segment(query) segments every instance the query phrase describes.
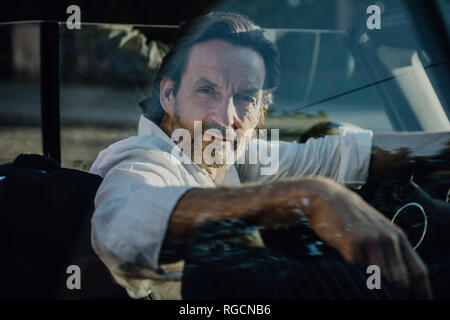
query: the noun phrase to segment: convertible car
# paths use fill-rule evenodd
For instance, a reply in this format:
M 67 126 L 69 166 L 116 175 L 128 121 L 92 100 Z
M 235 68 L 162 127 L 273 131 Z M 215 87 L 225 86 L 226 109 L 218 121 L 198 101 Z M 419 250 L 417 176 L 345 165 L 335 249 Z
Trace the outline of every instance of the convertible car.
M 68 299 L 125 299 L 129 296 L 111 277 L 90 246 L 90 221 L 93 211 L 93 198 L 101 178 L 84 178 L 98 152 L 117 140 L 136 134 L 140 112 L 139 105 L 149 87 L 163 56 L 167 53 L 177 33 L 178 24 L 151 24 L 157 15 L 153 12 L 147 22 L 130 24 L 127 19 L 105 17 L 101 22 L 82 20 L 81 29 L 68 29 L 66 21 L 6 21 L 0 23 L 0 102 L 0 174 L 0 203 L 2 218 L 0 245 L 3 256 L 0 267 L 1 299 L 39 298 Z M 246 15 L 265 28 L 267 37 L 278 45 L 281 56 L 281 81 L 266 119 L 266 128 L 280 129 L 280 140 L 305 142 L 309 139 L 339 134 L 339 126 L 355 126 L 375 131 L 422 132 L 450 131 L 450 1 L 383 0 L 375 3 L 380 9 L 381 29 L 369 29 L 367 8 L 375 1 L 351 0 L 330 2 L 321 0 L 257 1 L 229 1 L 200 2 L 190 10 L 190 17 L 214 10 L 239 12 Z M 397 293 L 388 289 L 378 292 L 366 291 L 365 266 L 345 264 L 337 252 L 319 239 L 304 220 L 290 227 L 259 230 L 264 241 L 264 247 L 252 245 L 251 236 L 257 228 L 239 220 L 201 225 L 188 247 L 183 275 L 181 295 L 186 299 L 377 299 L 415 298 L 409 293 Z M 403 229 L 414 247 L 427 265 L 435 298 L 450 300 L 450 144 L 447 149 L 435 157 L 419 159 L 408 172 L 395 172 L 370 178 L 364 186 L 355 186 L 354 191 Z M 66 285 L 68 265 L 78 265 L 83 271 L 81 290 L 69 290 Z M 48 205 L 56 196 L 70 204 L 71 210 L 56 206 L 48 210 Z M 44 188 L 46 197 L 20 198 L 21 192 L 41 195 Z M 61 174 L 64 185 L 53 186 L 51 180 Z M 26 185 L 12 183 L 14 177 L 28 181 Z M 159 4 L 155 2 L 147 5 L 155 11 Z M 109 12 L 120 12 L 120 8 L 113 6 Z M 26 152 L 35 156 L 16 156 Z

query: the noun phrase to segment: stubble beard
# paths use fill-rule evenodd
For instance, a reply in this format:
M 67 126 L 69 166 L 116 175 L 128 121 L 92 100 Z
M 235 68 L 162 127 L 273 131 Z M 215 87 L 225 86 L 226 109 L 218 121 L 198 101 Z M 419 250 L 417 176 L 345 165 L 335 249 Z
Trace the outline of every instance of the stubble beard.
M 244 148 L 240 146 L 239 135 L 236 133 L 236 137 L 232 144 L 231 148 L 226 148 L 224 143 L 222 145 L 223 155 L 221 158 L 219 163 L 215 163 L 209 164 L 205 163 L 203 158 L 204 152 L 203 143 L 202 143 L 201 157 L 202 161 L 201 163 L 195 163 L 201 168 L 208 169 L 215 169 L 226 168 L 232 164 L 235 163 L 238 158 L 243 152 Z M 191 138 L 191 154 L 190 156 L 192 162 L 195 158 L 195 139 L 199 139 L 194 136 L 194 130 L 186 128 L 182 120 L 178 115 L 174 115 L 174 119 L 172 123 L 172 131 L 179 129 L 184 129 L 189 131 Z M 225 130 L 222 130 L 216 126 L 210 126 L 202 121 L 202 136 L 199 138 L 203 141 L 203 138 L 206 130 L 211 129 L 219 129 L 225 136 Z M 228 149 L 232 149 L 232 151 L 227 153 Z M 215 154 L 211 155 L 215 157 Z M 209 143 L 214 143 L 213 141 Z

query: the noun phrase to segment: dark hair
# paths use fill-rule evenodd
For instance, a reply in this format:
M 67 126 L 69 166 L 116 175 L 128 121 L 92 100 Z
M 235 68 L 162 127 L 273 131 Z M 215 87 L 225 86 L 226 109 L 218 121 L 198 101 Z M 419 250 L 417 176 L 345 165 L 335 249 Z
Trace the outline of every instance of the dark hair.
M 163 78 L 169 78 L 175 82 L 175 95 L 179 87 L 182 75 L 184 72 L 188 61 L 190 50 L 193 46 L 199 43 L 214 39 L 223 40 L 236 45 L 251 48 L 260 54 L 264 60 L 266 73 L 263 98 L 264 110 L 265 112 L 272 101 L 272 93 L 276 88 L 278 84 L 280 73 L 280 64 L 279 53 L 276 45 L 264 36 L 264 30 L 246 17 L 237 13 L 215 12 L 199 18 L 189 23 L 181 25 L 177 39 L 169 52 L 164 58 L 155 79 L 150 93 L 148 98 L 140 103 L 143 112 L 146 117 L 159 125 L 165 113 L 160 104 L 160 83 Z M 263 121 L 264 115 L 261 120 Z

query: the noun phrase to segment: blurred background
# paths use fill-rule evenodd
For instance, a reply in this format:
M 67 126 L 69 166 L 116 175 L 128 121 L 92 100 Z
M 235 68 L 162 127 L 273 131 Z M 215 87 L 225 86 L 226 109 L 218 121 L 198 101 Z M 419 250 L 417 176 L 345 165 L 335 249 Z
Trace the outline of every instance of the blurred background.
M 377 1 L 373 0 L 310 0 L 148 1 L 87 1 L 35 2 L 16 0 L 13 7 L 0 9 L 0 163 L 10 162 L 21 152 L 42 153 L 40 79 L 40 20 L 55 20 L 63 22 L 59 27 L 59 51 L 60 89 L 61 151 L 63 166 L 88 170 L 99 151 L 116 141 L 137 134 L 137 122 L 141 112 L 138 104 L 147 92 L 162 58 L 170 48 L 180 23 L 211 11 L 231 11 L 244 14 L 265 28 L 267 37 L 277 43 L 281 54 L 281 80 L 266 122 L 267 127 L 280 129 L 282 140 L 297 140 L 315 125 L 328 121 L 351 124 L 376 131 L 404 131 L 409 129 L 398 124 L 380 96 L 380 90 L 374 83 L 381 83 L 399 75 L 408 74 L 414 66 L 414 54 L 424 69 L 445 67 L 438 63 L 423 50 L 408 15 L 404 1 L 398 0 Z M 386 26 L 387 31 L 380 31 L 381 44 L 370 52 L 378 58 L 385 68 L 373 76 L 355 49 L 355 31 L 365 29 L 367 17 L 366 8 L 376 3 L 382 10 L 382 24 Z M 81 30 L 69 30 L 64 23 L 68 16 L 66 9 L 72 3 L 81 7 Z M 450 0 L 437 1 L 443 13 L 447 13 Z M 362 42 L 367 41 L 362 31 L 356 40 Z M 436 96 L 442 96 L 437 87 Z M 388 32 L 393 25 L 395 32 Z

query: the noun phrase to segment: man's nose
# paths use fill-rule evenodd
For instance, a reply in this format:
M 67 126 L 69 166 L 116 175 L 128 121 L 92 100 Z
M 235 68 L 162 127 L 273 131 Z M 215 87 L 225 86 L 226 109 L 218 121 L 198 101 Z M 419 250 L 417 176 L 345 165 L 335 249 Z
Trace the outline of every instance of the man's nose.
M 224 104 L 219 108 L 217 110 L 213 116 L 213 120 L 217 123 L 224 127 L 230 127 L 234 125 L 235 120 L 237 116 L 236 109 L 234 103 L 233 98 L 229 98 L 231 99 L 226 100 Z

